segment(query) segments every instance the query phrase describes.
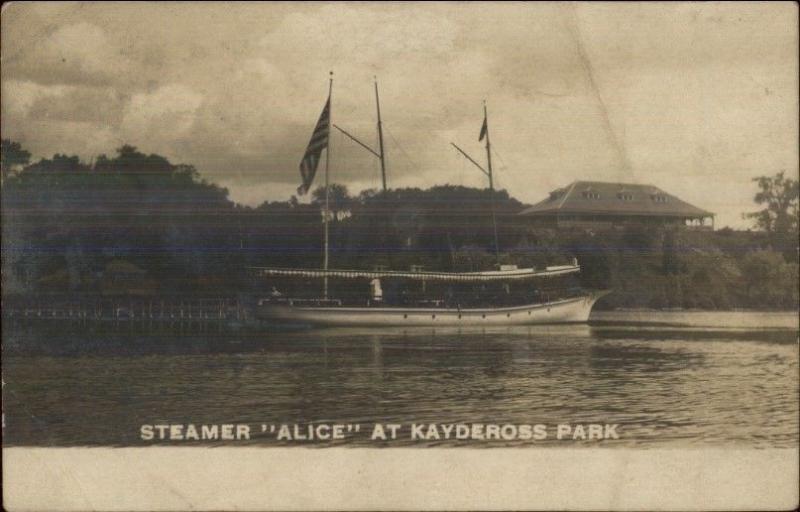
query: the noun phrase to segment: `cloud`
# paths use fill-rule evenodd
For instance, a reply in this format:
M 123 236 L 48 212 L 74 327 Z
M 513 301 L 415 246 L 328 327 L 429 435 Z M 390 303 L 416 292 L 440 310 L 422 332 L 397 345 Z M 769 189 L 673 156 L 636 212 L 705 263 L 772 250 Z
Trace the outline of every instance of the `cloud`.
M 44 92 L 37 93 L 27 110 L 27 114 L 31 120 L 44 121 L 67 121 L 95 123 L 107 126 L 119 126 L 122 116 L 123 100 L 115 90 L 109 87 L 95 88 L 67 86 L 50 86 L 49 88 L 60 92 L 55 94 Z
M 17 49 L 7 64 L 8 70 L 16 79 L 26 79 L 40 84 L 107 85 L 112 84 L 118 76 L 126 74 L 130 71 L 131 63 L 124 54 L 123 50 L 110 39 L 102 28 L 86 22 L 79 22 L 56 28 L 39 39 L 31 41 L 29 46 Z
M 3 119 L 7 116 L 13 116 L 24 118 L 30 113 L 31 109 L 37 101 L 63 98 L 70 89 L 68 86 L 58 85 L 44 85 L 25 80 L 7 79 L 2 81 L 2 101 Z
M 261 39 L 260 46 L 268 51 L 283 54 L 298 65 L 309 58 L 335 65 L 360 69 L 364 67 L 375 67 L 381 63 L 399 58 L 414 58 L 417 53 L 424 52 L 427 58 L 439 58 L 451 53 L 455 48 L 459 27 L 436 9 L 421 9 L 412 11 L 394 6 L 375 6 L 339 4 L 335 5 L 327 4 L 312 12 L 297 11 L 287 14 L 278 26 Z M 307 67 L 306 73 L 313 73 L 315 69 Z
M 66 151 L 88 158 L 127 142 L 175 161 L 194 164 L 205 178 L 227 185 L 233 197 L 252 203 L 284 197 L 297 186 L 298 164 L 328 91 L 328 70 L 334 70 L 333 121 L 366 143 L 377 147 L 373 76 L 379 80 L 390 186 L 428 186 L 445 183 L 485 186 L 485 178 L 448 145 L 453 140 L 483 162 L 485 149 L 477 142 L 484 98 L 488 102 L 498 184 L 528 203 L 575 179 L 648 181 L 720 214 L 720 222 L 741 225 L 740 212 L 750 207 L 753 175 L 797 170 L 797 9 L 776 4 L 612 4 L 506 3 L 497 4 L 313 3 L 147 4 L 122 3 L 14 4 L 3 11 L 2 130 L 40 157 Z M 380 186 L 377 159 L 336 131 L 332 134 L 333 179 L 357 188 Z M 578 52 L 578 36 L 593 71 L 594 88 Z M 706 189 L 722 175 L 728 185 L 723 196 Z M 744 206 L 733 208 L 730 197 L 736 197 Z M 630 166 L 621 165 L 622 151 Z
M 121 133 L 128 140 L 134 140 L 144 136 L 149 143 L 158 145 L 160 150 L 168 149 L 170 144 L 182 140 L 190 131 L 196 120 L 196 113 L 203 100 L 203 96 L 186 86 L 178 84 L 171 84 L 160 87 L 152 92 L 134 94 L 125 107 L 122 119 Z

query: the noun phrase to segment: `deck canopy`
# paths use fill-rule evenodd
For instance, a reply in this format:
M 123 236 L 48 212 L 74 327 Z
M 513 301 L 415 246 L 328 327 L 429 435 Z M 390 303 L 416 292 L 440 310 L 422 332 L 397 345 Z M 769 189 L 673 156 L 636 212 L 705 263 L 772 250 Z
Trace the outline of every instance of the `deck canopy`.
M 475 272 L 465 272 L 459 273 L 451 272 L 402 271 L 386 270 L 364 271 L 365 270 L 307 269 L 273 268 L 265 267 L 249 267 L 255 274 L 262 277 L 281 276 L 290 276 L 312 278 L 339 278 L 354 279 L 395 278 L 428 281 L 448 281 L 471 282 L 513 280 L 555 276 L 579 272 L 581 268 L 577 265 L 565 265 L 563 266 L 549 266 L 544 269 L 539 270 L 532 268 Z

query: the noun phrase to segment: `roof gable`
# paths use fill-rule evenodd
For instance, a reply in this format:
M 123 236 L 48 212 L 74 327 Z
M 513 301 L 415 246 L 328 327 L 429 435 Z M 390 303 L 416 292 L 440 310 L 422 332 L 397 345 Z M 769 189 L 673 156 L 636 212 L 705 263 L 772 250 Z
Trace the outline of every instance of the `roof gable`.
M 519 215 L 537 215 L 553 213 L 581 213 L 601 215 L 622 214 L 634 215 L 687 216 L 697 217 L 714 215 L 712 213 L 694 206 L 652 185 L 624 183 L 613 183 L 593 181 L 577 181 L 565 187 L 552 191 L 546 199 L 520 212 Z

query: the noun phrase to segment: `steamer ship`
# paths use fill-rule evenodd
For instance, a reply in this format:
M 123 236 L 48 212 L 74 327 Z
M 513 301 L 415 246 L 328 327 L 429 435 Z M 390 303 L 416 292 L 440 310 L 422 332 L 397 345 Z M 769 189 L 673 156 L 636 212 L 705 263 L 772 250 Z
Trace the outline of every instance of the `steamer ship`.
M 328 98 L 314 130 L 300 166 L 303 183 L 298 191 L 301 195 L 309 190 L 324 149 L 326 154 L 324 181 L 325 199 L 323 215 L 324 229 L 323 269 L 250 267 L 251 274 L 272 284 L 272 292 L 257 301 L 256 315 L 269 322 L 325 326 L 488 326 L 587 322 L 593 305 L 606 291 L 587 291 L 569 283 L 581 269 L 576 259 L 569 265 L 549 266 L 541 269 L 499 264 L 499 248 L 494 203 L 491 208 L 495 253 L 498 263 L 494 269 L 475 272 L 434 272 L 412 267 L 409 271 L 377 269 L 369 270 L 329 269 L 329 168 L 331 157 L 329 137 L 332 126 L 368 151 L 380 160 L 383 191 L 387 191 L 385 156 L 377 80 L 375 90 L 379 149 L 375 150 L 340 127 L 331 124 L 331 107 L 333 76 L 331 72 Z M 486 140 L 487 164 L 486 169 L 453 142 L 453 147 L 487 176 L 492 199 L 494 191 L 487 109 L 484 102 L 484 118 L 479 141 Z M 309 295 L 308 290 L 318 290 L 321 280 L 322 294 Z M 338 283 L 338 293 L 331 294 L 331 283 Z M 291 290 L 288 294 L 279 290 Z

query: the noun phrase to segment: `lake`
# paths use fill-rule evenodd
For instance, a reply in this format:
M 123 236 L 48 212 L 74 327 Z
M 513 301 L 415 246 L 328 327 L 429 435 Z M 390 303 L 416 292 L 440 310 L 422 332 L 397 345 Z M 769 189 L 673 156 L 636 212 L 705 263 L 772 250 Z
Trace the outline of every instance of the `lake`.
M 9 446 L 145 446 L 153 443 L 140 439 L 141 424 L 248 424 L 255 434 L 248 440 L 162 441 L 156 444 L 243 444 L 323 446 L 566 446 L 681 447 L 730 446 L 746 448 L 798 447 L 798 318 L 796 313 L 594 312 L 590 325 L 560 325 L 466 330 L 418 328 L 296 330 L 283 332 L 224 331 L 210 327 L 163 328 L 137 324 L 104 325 L 43 322 L 4 329 L 3 368 L 4 445 Z M 619 439 L 592 440 L 547 438 L 540 440 L 409 439 L 373 441 L 368 436 L 375 422 L 403 424 L 452 424 L 545 425 L 550 433 L 559 424 L 616 424 Z M 361 425 L 362 430 L 338 441 L 280 441 L 274 435 L 260 435 L 261 426 L 335 424 Z

